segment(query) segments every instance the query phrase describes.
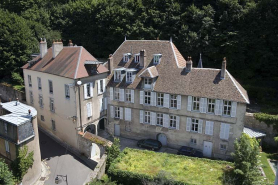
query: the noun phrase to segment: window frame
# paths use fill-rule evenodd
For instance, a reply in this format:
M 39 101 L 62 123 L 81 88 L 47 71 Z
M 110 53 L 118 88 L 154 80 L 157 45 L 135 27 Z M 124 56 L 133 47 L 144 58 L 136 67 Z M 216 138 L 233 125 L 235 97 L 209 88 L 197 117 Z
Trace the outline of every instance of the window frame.
M 120 107 L 116 106 L 114 108 L 114 118 L 116 119 L 120 119 Z
M 134 56 L 134 61 L 135 63 L 139 63 L 140 61 L 140 53 L 136 54 Z
M 195 132 L 198 133 L 199 121 L 199 119 L 193 118 L 191 120 L 191 126 L 190 130 L 191 132 Z
M 171 93 L 170 98 L 170 108 L 177 109 L 177 105 L 178 101 L 177 99 L 177 95 L 172 95 Z M 175 103 L 175 106 L 172 106 L 172 103 L 174 105 Z M 175 98 L 172 97 L 175 96 Z
M 33 92 L 31 91 L 29 91 L 30 103 L 33 104 L 34 104 L 34 99 Z
M 127 102 L 131 102 L 131 89 L 125 89 L 125 101 Z
M 70 99 L 70 88 L 68 84 L 65 84 L 65 97 L 66 99 Z
M 149 78 L 144 78 L 144 89 L 151 89 L 152 87 L 153 79 Z M 147 83 L 146 84 L 146 82 L 147 82 Z
M 43 115 L 41 115 L 41 121 L 45 121 L 45 119 Z
M 224 144 L 220 143 L 220 150 L 223 151 L 227 151 L 227 146 L 228 148 L 227 144 Z M 224 148 L 221 146 L 226 146 Z
M 104 92 L 104 80 L 102 79 L 100 80 L 98 81 L 100 81 L 99 84 L 100 88 L 99 86 L 100 89 L 99 90 L 100 94 L 103 94 Z
M 54 98 L 50 98 L 50 111 L 54 113 L 55 111 L 54 102 Z
M 56 131 L 56 124 L 55 120 L 51 119 L 51 127 L 53 131 Z
M 144 105 L 151 105 L 151 92 L 149 91 L 144 91 Z
M 125 54 L 124 54 L 123 58 L 123 62 L 125 62 L 125 63 L 129 61 L 129 54 L 127 53 Z
M 231 116 L 232 106 L 232 101 L 224 100 L 223 101 L 223 116 Z M 230 114 L 227 114 L 228 113 Z
M 28 83 L 29 87 L 32 87 L 32 80 L 31 75 L 28 75 Z
M 159 126 L 163 126 L 163 114 L 161 113 L 157 113 L 156 120 L 156 125 Z
M 195 138 L 190 138 L 190 144 L 193 145 L 197 145 L 197 139 Z M 194 141 L 195 141 L 195 142 L 194 143 Z
M 8 126 L 6 122 L 4 122 L 4 131 L 6 135 L 8 132 Z
M 39 77 L 37 77 L 38 83 L 38 90 L 42 90 L 41 78 Z
M 114 88 L 114 100 L 119 101 L 120 97 L 120 89 L 118 88 Z
M 163 107 L 164 103 L 164 93 L 157 93 L 157 106 L 162 107 Z
M 208 99 L 207 102 L 207 107 L 208 105 L 207 109 L 207 113 L 213 114 L 214 112 L 215 114 L 215 110 L 216 100 L 214 99 Z M 213 101 L 215 102 L 212 102 Z
M 153 57 L 153 64 L 156 65 L 160 63 L 160 58 L 162 57 L 158 54 L 155 54 Z
M 144 123 L 146 124 L 150 124 L 151 122 L 151 112 L 149 111 L 144 111 Z
M 177 116 L 173 115 L 170 115 L 169 118 L 170 118 L 169 121 L 169 128 L 171 128 L 176 129 L 177 123 Z
M 48 80 L 49 89 L 49 93 L 52 94 L 53 94 L 53 84 L 52 80 Z
M 121 74 L 122 76 L 121 71 L 117 70 L 115 71 L 114 72 L 115 78 L 115 82 L 120 82 L 121 80 Z M 118 77 L 120 78 L 117 78 Z
M 39 94 L 39 104 L 40 108 L 43 108 L 44 107 L 43 102 L 43 95 Z
M 126 82 L 128 83 L 132 83 L 133 76 L 133 72 L 129 71 L 126 73 Z
M 193 97 L 192 104 L 192 111 L 199 111 L 200 109 L 200 98 L 198 97 Z

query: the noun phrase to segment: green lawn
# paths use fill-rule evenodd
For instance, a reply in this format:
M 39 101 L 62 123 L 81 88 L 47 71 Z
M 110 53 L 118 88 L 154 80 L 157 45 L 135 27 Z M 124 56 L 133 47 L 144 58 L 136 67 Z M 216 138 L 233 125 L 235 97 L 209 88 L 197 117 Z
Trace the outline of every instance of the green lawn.
M 124 154 L 121 158 L 115 165 L 115 169 L 123 171 L 127 171 L 138 174 L 145 174 L 153 177 L 158 175 L 159 173 L 164 172 L 168 178 L 173 178 L 174 180 L 186 182 L 190 184 L 213 184 L 215 185 L 222 184 L 222 180 L 225 173 L 226 166 L 228 165 L 232 166 L 234 164 L 228 162 L 205 159 L 193 158 L 189 157 L 163 153 L 158 153 L 150 151 L 144 150 L 137 150 L 128 148 L 124 150 Z
M 265 173 L 268 180 L 273 183 L 275 180 L 275 175 L 272 170 L 267 160 L 267 158 L 271 158 L 272 159 L 276 157 L 273 157 L 273 154 L 268 154 L 264 152 L 261 152 L 260 154 L 261 158 L 260 158 L 262 165 L 262 167 Z

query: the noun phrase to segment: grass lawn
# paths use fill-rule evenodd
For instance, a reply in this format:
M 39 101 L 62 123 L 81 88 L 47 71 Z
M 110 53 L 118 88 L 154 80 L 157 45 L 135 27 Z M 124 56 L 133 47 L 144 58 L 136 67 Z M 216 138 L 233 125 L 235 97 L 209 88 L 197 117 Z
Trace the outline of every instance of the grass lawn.
M 264 152 L 261 152 L 260 154 L 261 158 L 260 158 L 262 165 L 262 167 L 265 173 L 268 180 L 273 183 L 275 180 L 275 175 L 272 170 L 267 160 L 267 158 L 271 158 L 272 160 L 273 156 L 272 154 L 268 154 Z
M 232 166 L 234 164 L 228 162 L 205 159 L 201 159 L 164 153 L 158 153 L 151 151 L 126 148 L 124 151 L 125 154 L 121 158 L 115 165 L 115 168 L 122 171 L 128 171 L 134 173 L 141 174 L 145 174 L 153 177 L 158 175 L 159 173 L 164 172 L 168 178 L 173 178 L 174 180 L 186 182 L 190 184 L 213 184 L 215 185 L 222 184 L 222 180 L 225 173 L 226 166 L 228 165 Z

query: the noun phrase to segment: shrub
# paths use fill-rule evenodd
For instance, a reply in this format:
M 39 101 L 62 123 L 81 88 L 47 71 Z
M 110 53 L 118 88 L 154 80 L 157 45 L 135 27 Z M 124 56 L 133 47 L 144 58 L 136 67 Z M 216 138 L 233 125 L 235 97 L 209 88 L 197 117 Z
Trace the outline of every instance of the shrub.
M 0 184 L 3 185 L 13 185 L 15 184 L 13 178 L 12 172 L 9 170 L 8 165 L 3 161 L 5 160 L 0 159 Z
M 273 125 L 273 127 L 277 132 L 278 130 L 278 115 L 272 115 L 264 113 L 255 113 L 254 116 L 256 120 L 264 122 L 269 126 L 269 125 Z
M 120 152 L 120 142 L 119 138 L 114 138 L 114 141 L 111 147 L 106 147 L 107 153 L 106 169 L 107 171 L 113 161 L 119 156 Z

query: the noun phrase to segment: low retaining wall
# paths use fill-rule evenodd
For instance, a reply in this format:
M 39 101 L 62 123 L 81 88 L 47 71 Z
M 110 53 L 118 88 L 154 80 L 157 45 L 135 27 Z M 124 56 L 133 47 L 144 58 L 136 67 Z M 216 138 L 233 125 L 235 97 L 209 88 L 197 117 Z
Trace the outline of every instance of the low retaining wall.
M 276 144 L 273 138 L 276 136 L 277 136 L 278 132 L 274 130 L 272 125 L 268 126 L 266 123 L 259 121 L 254 118 L 254 114 L 252 113 L 246 113 L 245 116 L 245 122 L 244 126 L 250 128 L 260 131 L 266 134 L 266 137 L 262 140 L 270 145 L 277 146 L 277 142 Z
M 91 179 L 101 179 L 102 177 L 105 173 L 106 164 L 107 156 L 108 155 L 104 154 L 99 161 L 92 174 Z
M 23 92 L 21 92 L 17 90 L 13 89 L 13 87 L 3 84 L 0 84 L 0 96 L 1 100 L 5 101 L 9 101 L 10 99 L 12 100 L 16 100 L 17 97 L 21 103 L 22 102 L 25 103 L 26 101 L 25 93 Z

